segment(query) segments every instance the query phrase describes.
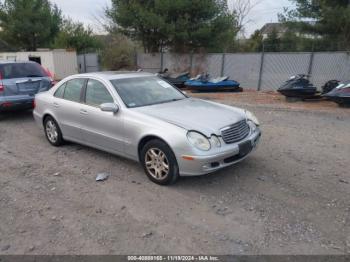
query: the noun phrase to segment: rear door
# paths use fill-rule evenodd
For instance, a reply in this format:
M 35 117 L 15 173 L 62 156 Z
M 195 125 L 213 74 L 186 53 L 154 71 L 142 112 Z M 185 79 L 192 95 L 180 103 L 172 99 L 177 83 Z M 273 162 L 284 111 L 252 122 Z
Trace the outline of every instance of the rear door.
M 82 97 L 83 92 L 83 88 L 86 82 L 86 79 L 80 78 L 69 80 L 59 87 L 54 94 L 54 98 L 51 105 L 64 137 L 70 139 L 79 141 L 83 141 L 82 136 L 80 129 L 81 125 L 81 117 L 80 113 Z
M 49 90 L 47 89 L 51 88 L 52 80 L 47 74 L 43 68 L 39 64 L 32 62 L 25 62 L 21 63 L 15 62 L 17 63 L 8 63 L 0 64 L 0 77 L 2 82 L 3 88 L 2 96 L 33 96 L 39 92 Z

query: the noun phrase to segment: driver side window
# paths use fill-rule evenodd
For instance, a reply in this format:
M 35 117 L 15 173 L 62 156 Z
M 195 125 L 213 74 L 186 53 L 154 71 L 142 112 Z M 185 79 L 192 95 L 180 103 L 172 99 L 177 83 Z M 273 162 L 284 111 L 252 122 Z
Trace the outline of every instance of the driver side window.
M 85 103 L 92 106 L 97 106 L 97 107 L 104 103 L 114 103 L 114 99 L 106 88 L 102 83 L 98 81 L 93 79 L 89 79 L 87 84 L 86 91 L 85 99 Z

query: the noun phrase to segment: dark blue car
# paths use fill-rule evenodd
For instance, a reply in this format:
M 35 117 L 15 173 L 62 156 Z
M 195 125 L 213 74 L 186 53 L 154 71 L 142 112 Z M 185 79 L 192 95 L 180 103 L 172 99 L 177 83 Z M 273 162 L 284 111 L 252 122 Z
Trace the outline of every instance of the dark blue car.
M 0 61 L 0 112 L 22 109 L 29 109 L 33 108 L 34 98 L 35 94 L 50 89 L 54 83 L 49 71 L 45 70 L 41 65 L 35 62 L 22 62 L 4 61 Z

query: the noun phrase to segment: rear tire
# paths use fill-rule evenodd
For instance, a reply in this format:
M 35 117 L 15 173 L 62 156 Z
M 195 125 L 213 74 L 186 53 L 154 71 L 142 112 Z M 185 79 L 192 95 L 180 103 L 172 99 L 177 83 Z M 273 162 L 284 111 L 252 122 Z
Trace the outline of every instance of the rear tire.
M 57 123 L 51 116 L 47 116 L 44 121 L 44 131 L 47 139 L 50 144 L 57 147 L 63 144 L 64 142 L 62 135 L 62 133 Z
M 174 184 L 178 180 L 179 176 L 179 170 L 176 158 L 173 152 L 169 146 L 165 143 L 158 139 L 148 141 L 142 149 L 140 153 L 140 159 L 143 166 L 145 172 L 149 179 L 153 182 L 160 185 L 167 185 Z

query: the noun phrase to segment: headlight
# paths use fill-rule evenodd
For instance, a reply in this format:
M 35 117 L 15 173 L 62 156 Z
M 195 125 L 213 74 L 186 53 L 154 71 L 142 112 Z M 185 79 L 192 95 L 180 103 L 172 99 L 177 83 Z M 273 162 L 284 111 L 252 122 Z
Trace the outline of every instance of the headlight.
M 248 125 L 250 126 L 251 132 L 255 132 L 257 128 L 257 126 L 253 121 L 249 120 L 248 121 Z
M 258 126 L 260 125 L 258 120 L 254 114 L 248 111 L 246 111 L 246 115 L 247 119 L 253 122 L 254 123 L 256 123 L 254 124 Z
M 194 131 L 189 131 L 187 135 L 189 142 L 198 149 L 205 151 L 206 151 L 210 150 L 211 146 L 209 140 L 203 135 L 199 133 Z
M 213 147 L 221 147 L 221 143 L 218 137 L 214 135 L 212 135 L 210 139 L 210 142 Z

